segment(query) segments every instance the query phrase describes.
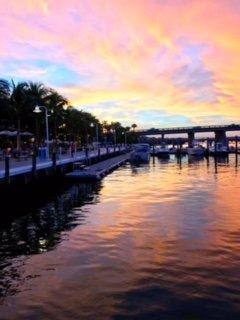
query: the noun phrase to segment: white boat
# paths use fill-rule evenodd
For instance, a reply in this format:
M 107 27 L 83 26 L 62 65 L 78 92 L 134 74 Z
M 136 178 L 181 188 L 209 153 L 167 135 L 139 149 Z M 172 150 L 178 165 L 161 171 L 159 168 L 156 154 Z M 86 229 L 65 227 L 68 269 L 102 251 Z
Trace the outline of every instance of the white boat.
M 227 155 L 228 153 L 228 147 L 222 143 L 218 143 L 220 142 L 216 143 L 216 145 L 209 148 L 209 152 L 210 154 L 219 155 Z
M 162 144 L 158 147 L 155 148 L 155 150 L 154 154 L 157 156 L 167 158 L 165 157 L 169 157 L 170 153 L 170 151 L 168 147 L 164 142 L 163 144 Z
M 150 145 L 146 143 L 138 143 L 133 146 L 133 151 L 131 155 L 131 161 L 134 162 L 149 162 L 150 158 Z
M 193 147 L 187 148 L 187 152 L 189 156 L 203 156 L 205 153 L 205 149 L 200 145 L 194 145 Z

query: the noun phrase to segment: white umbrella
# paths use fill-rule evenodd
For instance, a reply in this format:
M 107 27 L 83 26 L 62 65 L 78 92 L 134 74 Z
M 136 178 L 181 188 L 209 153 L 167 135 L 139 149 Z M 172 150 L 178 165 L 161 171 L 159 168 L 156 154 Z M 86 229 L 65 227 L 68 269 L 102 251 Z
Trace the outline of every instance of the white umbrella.
M 17 131 L 16 131 L 2 130 L 4 131 L 0 131 L 0 136 L 16 136 L 17 135 Z
M 12 131 L 11 133 L 10 131 L 10 136 L 14 137 L 17 136 L 18 132 L 16 131 Z
M 21 132 L 20 135 L 23 136 L 32 136 L 34 135 L 30 132 L 24 131 L 26 132 Z

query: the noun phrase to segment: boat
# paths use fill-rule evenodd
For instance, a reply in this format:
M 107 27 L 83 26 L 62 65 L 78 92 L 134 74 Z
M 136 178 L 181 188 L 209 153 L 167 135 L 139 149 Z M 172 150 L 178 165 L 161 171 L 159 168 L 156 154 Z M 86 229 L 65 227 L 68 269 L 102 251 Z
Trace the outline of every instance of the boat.
M 193 147 L 191 147 L 187 148 L 187 152 L 189 156 L 203 156 L 205 153 L 205 148 L 203 148 L 203 146 L 196 144 L 197 145 L 193 145 Z
M 160 146 L 155 148 L 154 156 L 155 155 L 159 157 L 166 158 L 168 158 L 170 155 L 170 151 L 168 147 L 165 143 L 162 143 Z
M 176 154 L 177 152 L 177 148 L 173 147 L 172 147 L 169 149 L 169 153 L 172 154 Z
M 216 145 L 209 148 L 209 153 L 213 155 L 227 155 L 228 153 L 228 147 L 222 143 L 219 142 L 215 144 Z
M 149 162 L 150 158 L 150 145 L 146 143 L 139 143 L 134 145 L 133 146 L 133 151 L 131 155 L 131 162 Z

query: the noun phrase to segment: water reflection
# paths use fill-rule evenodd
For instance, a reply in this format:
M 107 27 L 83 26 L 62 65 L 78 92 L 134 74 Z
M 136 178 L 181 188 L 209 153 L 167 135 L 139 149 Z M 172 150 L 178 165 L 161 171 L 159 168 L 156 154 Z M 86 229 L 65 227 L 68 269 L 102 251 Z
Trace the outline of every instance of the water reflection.
M 229 157 L 229 163 L 219 163 L 212 157 L 190 162 L 187 156 L 177 159 L 172 155 L 167 163 L 157 160 L 153 163 L 137 166 L 125 165 L 104 179 L 101 186 L 73 186 L 67 194 L 61 195 L 46 206 L 23 218 L 25 222 L 17 223 L 26 227 L 10 227 L 16 234 L 15 246 L 12 245 L 10 228 L 8 232 L 9 246 L 6 250 L 4 271 L 10 273 L 1 277 L 7 287 L 14 288 L 13 281 L 17 283 L 19 292 L 4 298 L 0 311 L 3 319 L 99 319 L 103 320 L 118 319 L 238 319 L 240 314 L 240 252 L 239 175 L 235 167 L 235 156 Z M 5 241 L 2 237 L 0 248 L 4 252 Z M 217 174 L 214 172 L 217 163 Z
M 188 163 L 191 164 L 195 164 L 193 163 L 197 164 L 199 162 L 204 160 L 206 158 L 203 156 L 188 156 Z
M 170 156 L 169 157 L 165 157 L 164 159 L 164 157 L 162 158 L 158 157 L 158 161 L 163 164 L 166 164 L 170 162 L 171 161 Z
M 225 156 L 218 156 L 214 157 L 215 162 L 218 164 L 228 164 L 229 162 L 229 156 L 227 155 Z
M 54 247 L 58 242 L 64 238 L 62 231 L 70 230 L 81 223 L 85 216 L 84 211 L 78 210 L 77 212 L 73 210 L 73 207 L 80 207 L 85 203 L 97 203 L 97 199 L 100 188 L 100 184 L 81 184 L 71 186 L 65 193 L 58 195 L 55 199 L 39 209 L 14 221 L 6 228 L 0 230 L 0 254 L 1 258 L 0 267 L 0 297 L 12 294 L 17 290 L 18 285 L 17 281 L 20 277 L 18 270 L 21 263 L 21 258 L 16 265 L 13 258 L 18 257 L 46 252 Z M 14 280 L 12 283 L 11 278 Z M 8 267 L 6 271 L 5 267 Z

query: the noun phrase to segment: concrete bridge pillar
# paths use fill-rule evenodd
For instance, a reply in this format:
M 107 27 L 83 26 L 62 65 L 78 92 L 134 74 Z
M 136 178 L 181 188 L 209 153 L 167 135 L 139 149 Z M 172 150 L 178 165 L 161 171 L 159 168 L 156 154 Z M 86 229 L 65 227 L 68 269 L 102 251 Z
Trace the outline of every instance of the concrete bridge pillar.
M 164 140 L 164 133 L 162 133 L 161 136 L 161 141 L 163 144 Z
M 189 131 L 191 132 L 188 132 L 188 146 L 189 148 L 193 147 L 194 141 L 195 136 L 193 131 Z
M 221 143 L 225 146 L 229 146 L 228 145 L 226 134 L 226 131 L 224 130 L 218 130 L 220 131 L 215 131 L 215 143 Z

